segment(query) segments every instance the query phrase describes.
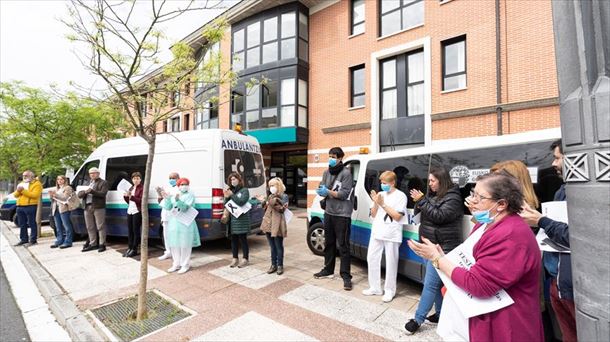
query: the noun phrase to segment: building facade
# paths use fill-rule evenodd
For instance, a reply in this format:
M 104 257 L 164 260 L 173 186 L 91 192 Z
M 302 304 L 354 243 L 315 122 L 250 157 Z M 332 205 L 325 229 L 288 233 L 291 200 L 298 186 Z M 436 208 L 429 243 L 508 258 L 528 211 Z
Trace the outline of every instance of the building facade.
M 257 137 L 261 143 L 268 175 L 282 177 L 293 204 L 303 206 L 311 203 L 327 163 L 327 151 L 334 146 L 342 147 L 348 156 L 359 152 L 362 147 L 373 153 L 429 145 L 439 140 L 505 134 L 559 127 L 558 89 L 555 64 L 551 1 L 522 2 L 502 0 L 488 1 L 436 0 L 328 0 L 276 1 L 244 0 L 224 13 L 231 24 L 219 46 L 210 47 L 200 41 L 198 30 L 184 40 L 195 46 L 201 46 L 197 54 L 203 61 L 209 51 L 218 51 L 224 57 L 223 70 L 233 69 L 239 76 L 238 84 L 207 88 L 194 83 L 188 91 L 199 104 L 214 96 L 221 98 L 218 106 L 178 114 L 158 127 L 159 132 L 193 129 L 228 128 L 240 124 L 244 132 Z M 264 84 L 250 89 L 246 86 L 251 79 L 265 79 Z

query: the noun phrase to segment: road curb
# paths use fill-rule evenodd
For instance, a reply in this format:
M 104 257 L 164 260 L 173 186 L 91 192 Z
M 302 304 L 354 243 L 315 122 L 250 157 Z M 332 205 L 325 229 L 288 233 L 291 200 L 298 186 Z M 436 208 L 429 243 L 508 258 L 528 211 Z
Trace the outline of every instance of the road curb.
M 66 330 L 73 341 L 108 341 L 108 338 L 93 325 L 87 318 L 86 314 L 78 309 L 76 305 L 69 297 L 62 288 L 49 273 L 26 248 L 14 248 L 13 245 L 17 243 L 18 239 L 10 230 L 6 223 L 2 221 L 2 233 L 8 241 L 10 246 L 24 265 L 43 297 L 47 302 L 50 310 L 58 321 Z

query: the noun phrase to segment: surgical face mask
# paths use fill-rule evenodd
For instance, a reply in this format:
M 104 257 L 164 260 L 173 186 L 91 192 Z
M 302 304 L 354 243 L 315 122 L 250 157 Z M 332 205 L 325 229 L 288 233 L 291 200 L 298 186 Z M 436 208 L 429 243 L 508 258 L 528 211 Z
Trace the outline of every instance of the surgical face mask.
M 169 179 L 169 183 L 172 187 L 176 186 L 176 184 L 177 180 L 175 179 Z
M 189 189 L 189 185 L 182 185 L 179 187 L 181 192 L 187 192 Z
M 476 211 L 472 213 L 473 218 L 479 223 L 486 224 L 492 223 L 495 219 L 499 213 L 498 213 L 492 217 L 491 216 L 490 211 L 498 205 L 498 203 L 497 203 L 491 208 L 486 210 Z
M 381 190 L 387 192 L 389 192 L 391 188 L 392 187 L 388 184 L 383 184 L 382 182 L 381 186 Z
M 337 162 L 337 159 L 335 158 L 329 158 L 329 161 L 328 162 L 330 167 L 332 167 L 336 166 Z
M 275 186 L 271 186 L 269 189 L 271 194 L 276 194 L 277 192 L 277 187 Z
M 233 180 L 232 179 L 231 184 L 233 187 L 237 187 L 239 185 L 239 181 L 237 180 Z

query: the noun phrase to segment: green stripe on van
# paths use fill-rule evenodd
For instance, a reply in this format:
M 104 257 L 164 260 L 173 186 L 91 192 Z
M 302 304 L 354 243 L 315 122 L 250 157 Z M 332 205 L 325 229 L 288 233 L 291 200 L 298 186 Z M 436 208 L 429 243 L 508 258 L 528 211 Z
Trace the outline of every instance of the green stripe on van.
M 372 228 L 372 224 L 369 222 L 358 220 L 352 220 L 352 225 L 356 225 L 363 228 L 371 230 L 370 229 Z M 419 238 L 419 234 L 414 232 L 408 231 L 403 230 L 403 237 L 409 239 L 418 240 Z M 323 213 L 315 212 L 311 212 L 311 216 L 313 217 L 317 217 L 323 220 L 324 215 Z
M 126 203 L 107 203 L 106 208 L 109 209 L 126 209 L 128 208 L 128 204 Z M 196 209 L 211 209 L 211 203 L 196 203 L 195 206 Z M 149 203 L 148 208 L 151 209 L 161 209 L 161 207 L 156 203 Z
M 254 136 L 258 140 L 260 144 L 276 143 L 295 142 L 297 141 L 297 127 L 282 127 L 280 128 L 271 128 L 245 131 L 246 135 Z

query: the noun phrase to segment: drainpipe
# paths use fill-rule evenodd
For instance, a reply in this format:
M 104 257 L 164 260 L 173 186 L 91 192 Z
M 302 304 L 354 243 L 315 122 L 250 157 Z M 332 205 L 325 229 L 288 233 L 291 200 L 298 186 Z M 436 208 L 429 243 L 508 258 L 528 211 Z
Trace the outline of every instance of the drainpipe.
M 500 36 L 501 32 L 500 25 L 500 0 L 495 0 L 495 13 L 496 35 L 496 88 L 497 92 L 496 96 L 497 108 L 496 106 L 497 126 L 497 135 L 499 136 L 503 134 L 502 129 L 502 109 L 501 105 L 502 101 L 501 76 L 501 41 Z

